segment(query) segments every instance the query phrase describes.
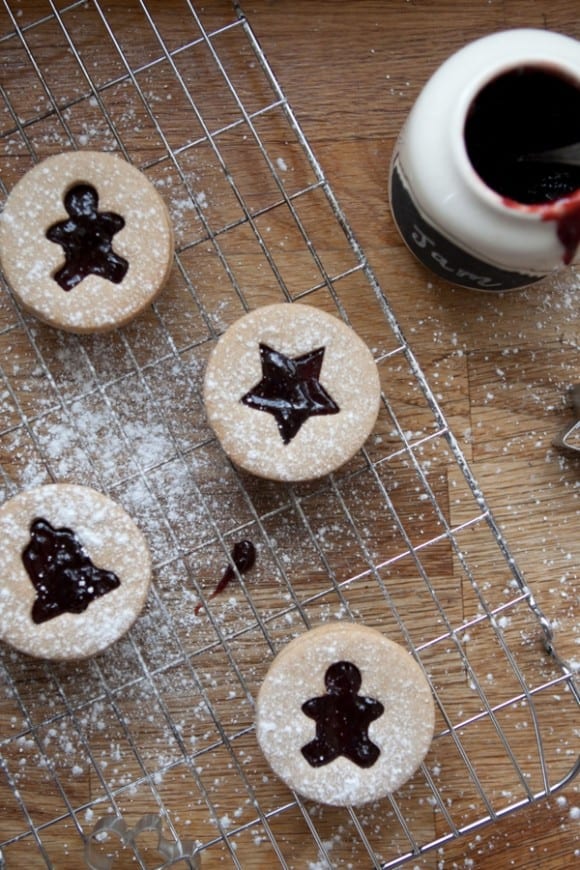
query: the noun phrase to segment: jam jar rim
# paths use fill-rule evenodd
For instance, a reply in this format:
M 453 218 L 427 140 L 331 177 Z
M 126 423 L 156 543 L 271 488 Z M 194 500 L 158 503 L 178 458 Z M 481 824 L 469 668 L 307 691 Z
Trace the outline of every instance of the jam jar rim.
M 532 221 L 542 220 L 558 211 L 565 213 L 568 207 L 576 208 L 580 200 L 580 188 L 570 194 L 548 203 L 521 203 L 504 196 L 490 187 L 476 171 L 467 152 L 464 131 L 469 108 L 479 92 L 494 79 L 522 67 L 541 69 L 551 72 L 571 82 L 580 90 L 580 65 L 574 66 L 565 59 L 556 60 L 550 56 L 527 56 L 506 58 L 504 62 L 497 64 L 492 62 L 461 90 L 450 124 L 451 143 L 457 168 L 469 190 L 479 198 L 481 198 L 497 212 L 506 215 L 517 213 L 519 217 Z

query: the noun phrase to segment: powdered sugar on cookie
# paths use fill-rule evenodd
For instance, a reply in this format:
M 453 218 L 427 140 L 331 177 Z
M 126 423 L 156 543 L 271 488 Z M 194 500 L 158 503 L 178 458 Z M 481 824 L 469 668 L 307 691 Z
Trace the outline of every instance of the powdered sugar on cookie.
M 0 562 L 2 569 L 0 588 L 0 638 L 21 651 L 35 656 L 53 659 L 71 659 L 87 657 L 103 650 L 127 631 L 140 613 L 148 593 L 151 577 L 151 559 L 147 544 L 141 532 L 123 508 L 105 496 L 87 487 L 65 484 L 53 484 L 22 492 L 0 506 Z
M 80 151 L 51 156 L 29 171 L 12 189 L 0 219 L 0 251 L 4 270 L 12 289 L 24 308 L 55 327 L 79 333 L 105 331 L 128 322 L 153 301 L 166 281 L 172 264 L 173 234 L 168 211 L 162 198 L 143 173 L 124 160 L 109 153 Z M 126 267 L 108 274 L 107 258 L 118 264 L 122 261 Z M 69 285 L 59 285 L 58 275 L 68 270 Z
M 276 304 L 263 307 L 246 315 L 233 324 L 219 340 L 209 360 L 204 385 L 204 399 L 209 421 L 228 455 L 239 465 L 257 475 L 277 480 L 303 480 L 315 478 L 333 471 L 353 456 L 369 435 L 376 421 L 380 398 L 380 387 L 377 369 L 370 351 L 354 331 L 337 318 L 311 306 L 299 304 Z
M 324 624 L 293 640 L 274 660 L 260 690 L 257 705 L 257 737 L 264 754 L 275 772 L 292 788 L 306 797 L 332 805 L 365 804 L 396 790 L 413 775 L 427 752 L 433 735 L 434 707 L 430 688 L 419 666 L 404 649 L 376 630 L 359 624 L 334 622 Z

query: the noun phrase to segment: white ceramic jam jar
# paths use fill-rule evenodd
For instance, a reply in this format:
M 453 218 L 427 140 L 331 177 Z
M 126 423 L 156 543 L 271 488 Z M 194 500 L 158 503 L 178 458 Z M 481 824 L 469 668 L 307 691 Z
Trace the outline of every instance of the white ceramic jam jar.
M 427 82 L 410 113 L 394 150 L 390 174 L 390 205 L 395 222 L 410 251 L 434 273 L 452 283 L 479 290 L 502 291 L 529 285 L 557 269 L 580 261 L 580 167 L 529 158 L 534 155 L 580 141 L 580 41 L 558 33 L 528 28 L 498 32 L 470 43 L 449 58 Z

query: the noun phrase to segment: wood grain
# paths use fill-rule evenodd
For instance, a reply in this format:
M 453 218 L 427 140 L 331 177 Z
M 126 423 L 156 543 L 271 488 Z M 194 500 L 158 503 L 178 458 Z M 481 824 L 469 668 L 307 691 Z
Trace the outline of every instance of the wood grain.
M 476 475 L 535 593 L 557 626 L 557 639 L 563 655 L 577 659 L 579 550 L 574 526 L 577 522 L 578 463 L 561 457 L 551 447 L 551 437 L 573 418 L 564 398 L 568 387 L 578 379 L 578 281 L 573 275 L 498 299 L 448 287 L 421 270 L 403 251 L 390 217 L 386 193 L 388 160 L 401 124 L 425 80 L 450 53 L 469 40 L 494 30 L 517 26 L 545 27 L 580 36 L 576 3 L 469 3 L 460 8 L 453 3 L 276 4 L 276 14 L 264 4 L 255 4 L 254 25 L 298 115 L 431 383 L 444 383 L 451 368 L 454 375 L 442 400 L 456 434 L 462 441 Z M 576 786 L 570 786 L 561 796 L 489 826 L 479 834 L 444 846 L 434 863 L 442 867 L 478 867 L 565 868 L 578 861 L 578 826 L 569 809 L 578 803 Z M 307 55 L 296 62 L 292 56 L 312 28 Z

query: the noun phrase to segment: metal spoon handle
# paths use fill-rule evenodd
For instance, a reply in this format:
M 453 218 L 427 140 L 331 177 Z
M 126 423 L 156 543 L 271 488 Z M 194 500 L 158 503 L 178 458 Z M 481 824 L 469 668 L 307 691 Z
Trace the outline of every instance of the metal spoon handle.
M 558 163 L 573 166 L 580 166 L 580 142 L 549 150 L 523 155 L 522 160 L 547 163 Z

